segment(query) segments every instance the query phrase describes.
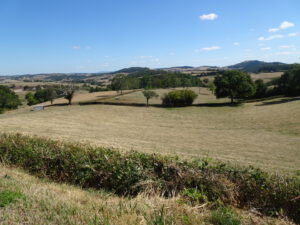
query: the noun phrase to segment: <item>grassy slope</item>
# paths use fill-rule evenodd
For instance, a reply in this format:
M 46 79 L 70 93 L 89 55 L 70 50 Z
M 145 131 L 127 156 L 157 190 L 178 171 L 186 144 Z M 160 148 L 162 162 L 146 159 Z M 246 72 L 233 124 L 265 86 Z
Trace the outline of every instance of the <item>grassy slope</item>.
M 192 107 L 177 109 L 152 108 L 99 105 L 49 107 L 43 112 L 30 112 L 28 107 L 0 115 L 0 123 L 2 127 L 1 132 L 18 132 L 68 140 L 85 141 L 98 145 L 126 150 L 137 150 L 149 152 L 174 153 L 188 157 L 199 156 L 208 156 L 223 160 L 244 164 L 253 164 L 274 171 L 278 170 L 292 172 L 299 170 L 300 160 L 299 148 L 300 144 L 300 128 L 299 124 L 300 112 L 300 101 L 283 102 L 289 99 L 276 99 L 269 102 L 249 103 L 239 107 Z M 203 90 L 197 101 L 206 102 L 216 101 L 213 96 Z M 132 101 L 141 93 L 137 92 L 122 97 Z M 85 94 L 84 99 L 89 97 Z M 92 92 L 93 96 L 98 94 Z
M 135 198 L 131 199 L 119 197 L 100 191 L 84 190 L 65 184 L 58 184 L 44 180 L 40 180 L 18 169 L 10 168 L 0 164 L 0 192 L 4 190 L 17 191 L 25 195 L 25 198 L 4 207 L 0 208 L 0 224 L 121 224 L 154 224 L 155 219 L 160 218 L 159 211 L 164 207 L 164 214 L 163 218 L 167 224 L 210 224 L 207 219 L 210 215 L 210 211 L 204 207 L 192 207 L 185 204 L 179 204 L 176 198 L 170 199 L 164 199 L 156 196 L 148 197 L 140 195 Z M 255 214 L 245 211 L 238 211 L 239 216 L 242 218 L 243 224 L 273 224 L 283 225 L 292 223 L 284 220 L 257 216 Z

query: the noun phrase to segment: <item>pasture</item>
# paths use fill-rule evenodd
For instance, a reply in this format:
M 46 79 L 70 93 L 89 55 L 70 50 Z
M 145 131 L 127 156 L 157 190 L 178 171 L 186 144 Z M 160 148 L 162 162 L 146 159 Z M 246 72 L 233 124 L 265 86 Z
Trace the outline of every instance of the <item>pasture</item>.
M 99 105 L 89 105 L 55 106 L 47 107 L 45 111 L 31 112 L 29 107 L 22 108 L 0 115 L 1 132 L 16 132 L 47 137 L 57 139 L 90 143 L 94 145 L 117 148 L 126 151 L 134 150 L 147 152 L 179 155 L 186 158 L 201 157 L 207 157 L 244 165 L 255 165 L 273 172 L 281 172 L 294 173 L 300 169 L 300 153 L 299 149 L 300 143 L 300 99 L 281 98 L 262 102 L 247 103 L 240 106 L 196 106 L 170 109 L 153 107 L 142 107 Z M 107 96 L 115 102 L 114 92 L 97 92 L 89 94 L 80 94 L 74 97 L 74 102 L 95 100 L 99 101 Z M 229 101 L 225 99 L 218 100 L 207 90 L 202 89 L 195 103 L 215 103 Z M 118 97 L 118 101 L 137 102 L 146 102 L 140 91 Z M 158 103 L 161 99 L 151 99 L 149 103 Z M 58 103 L 66 100 L 60 99 L 53 103 Z M 159 95 L 163 94 L 164 90 L 158 90 Z

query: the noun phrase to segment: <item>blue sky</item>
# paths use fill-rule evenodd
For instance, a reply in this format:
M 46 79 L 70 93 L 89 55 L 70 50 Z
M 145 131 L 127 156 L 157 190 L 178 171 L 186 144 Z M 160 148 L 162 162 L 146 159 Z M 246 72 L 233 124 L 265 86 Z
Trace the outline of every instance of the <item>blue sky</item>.
M 126 67 L 137 66 L 145 66 L 153 68 L 188 65 L 194 66 L 209 65 L 225 66 L 247 60 L 279 61 L 289 63 L 300 62 L 300 0 L 212 0 L 208 1 L 196 0 L 28 0 L 0 0 L 0 74 L 5 75 L 36 73 L 65 72 L 87 72 L 110 71 Z

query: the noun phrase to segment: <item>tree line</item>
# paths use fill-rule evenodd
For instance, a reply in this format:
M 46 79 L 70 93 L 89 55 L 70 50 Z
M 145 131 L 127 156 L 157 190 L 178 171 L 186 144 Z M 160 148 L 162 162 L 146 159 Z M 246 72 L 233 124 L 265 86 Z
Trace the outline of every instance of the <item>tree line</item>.
M 108 88 L 115 90 L 122 93 L 123 90 L 136 89 L 150 89 L 167 88 L 184 87 L 188 87 L 203 86 L 203 82 L 197 77 L 191 75 L 178 72 L 171 72 L 160 70 L 145 70 L 145 71 L 133 73 L 128 75 L 122 74 L 116 74 L 112 80 Z
M 78 90 L 78 87 L 71 85 L 47 85 L 45 86 L 38 86 L 35 92 L 36 93 L 30 92 L 28 92 L 25 97 L 26 100 L 28 105 L 33 105 L 44 102 L 49 101 L 53 104 L 54 99 L 63 97 L 68 100 L 69 105 L 73 104 L 72 103 L 72 100 L 74 96 L 76 90 Z
M 223 74 L 215 77 L 214 81 L 210 81 L 206 80 L 203 82 L 199 79 L 190 75 L 179 73 L 165 73 L 158 75 L 151 71 L 145 71 L 146 75 L 141 77 L 136 75 L 132 76 L 127 76 L 123 74 L 118 74 L 113 78 L 110 86 L 106 90 L 112 89 L 118 91 L 129 89 L 145 89 L 143 93 L 147 102 L 147 106 L 150 99 L 158 95 L 154 92 L 148 89 L 157 88 L 191 87 L 194 86 L 205 86 L 213 92 L 217 98 L 229 97 L 233 103 L 236 100 L 257 99 L 280 95 L 291 96 L 300 96 L 300 65 L 296 64 L 280 77 L 269 82 L 265 82 L 261 79 L 253 81 L 249 74 L 245 72 L 236 70 L 227 71 Z M 37 87 L 35 92 L 27 92 L 26 97 L 28 105 L 32 105 L 48 101 L 52 104 L 54 99 L 62 97 L 68 100 L 69 104 L 72 104 L 72 100 L 78 87 L 70 85 L 51 85 L 47 86 L 41 86 Z M 0 85 L 0 112 L 6 109 L 16 109 L 21 103 L 18 95 L 7 86 Z M 166 106 L 177 106 L 177 103 L 170 103 L 171 100 L 175 102 L 184 102 L 184 106 L 189 104 L 195 99 L 197 95 L 190 92 L 176 92 L 176 91 L 163 96 L 163 98 Z M 153 73 L 151 76 L 149 73 Z

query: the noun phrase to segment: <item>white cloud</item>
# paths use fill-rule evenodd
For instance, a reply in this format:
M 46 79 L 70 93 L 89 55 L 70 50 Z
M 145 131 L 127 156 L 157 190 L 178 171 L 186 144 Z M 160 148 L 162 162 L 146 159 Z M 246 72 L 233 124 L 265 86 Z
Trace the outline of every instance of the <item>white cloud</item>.
M 292 45 L 281 45 L 283 46 L 279 46 L 279 48 L 287 49 L 290 48 L 294 48 L 296 46 Z
M 265 48 L 260 48 L 260 50 L 264 51 L 271 50 L 271 48 L 269 47 L 263 47 Z
M 152 56 L 139 56 L 136 58 L 141 59 L 150 59 L 154 57 Z
M 222 47 L 216 46 L 210 46 L 212 47 L 207 47 L 201 49 L 204 51 L 211 51 L 220 49 Z
M 82 47 L 78 46 L 73 46 L 72 49 L 77 50 L 78 50 Z
M 292 23 L 287 21 L 285 21 L 281 23 L 279 27 L 281 29 L 285 29 L 296 26 Z
M 293 37 L 298 35 L 298 33 L 289 33 L 288 35 L 289 37 Z
M 292 23 L 287 21 L 282 22 L 277 28 L 271 28 L 267 31 L 272 32 L 276 32 L 280 30 L 286 29 L 292 27 L 296 26 Z
M 241 44 L 239 42 L 235 42 L 234 41 L 233 45 L 237 46 Z
M 277 35 L 272 35 L 268 37 L 259 37 L 258 40 L 261 41 L 267 41 L 279 38 L 283 38 L 284 36 L 279 34 Z
M 297 55 L 300 53 L 298 52 L 294 52 L 287 51 L 283 52 L 276 52 L 272 54 L 274 55 Z
M 218 18 L 218 15 L 214 13 L 209 13 L 211 14 L 204 14 L 198 17 L 202 20 L 214 20 Z
M 267 31 L 271 32 L 275 32 L 279 31 L 279 28 L 271 28 Z

